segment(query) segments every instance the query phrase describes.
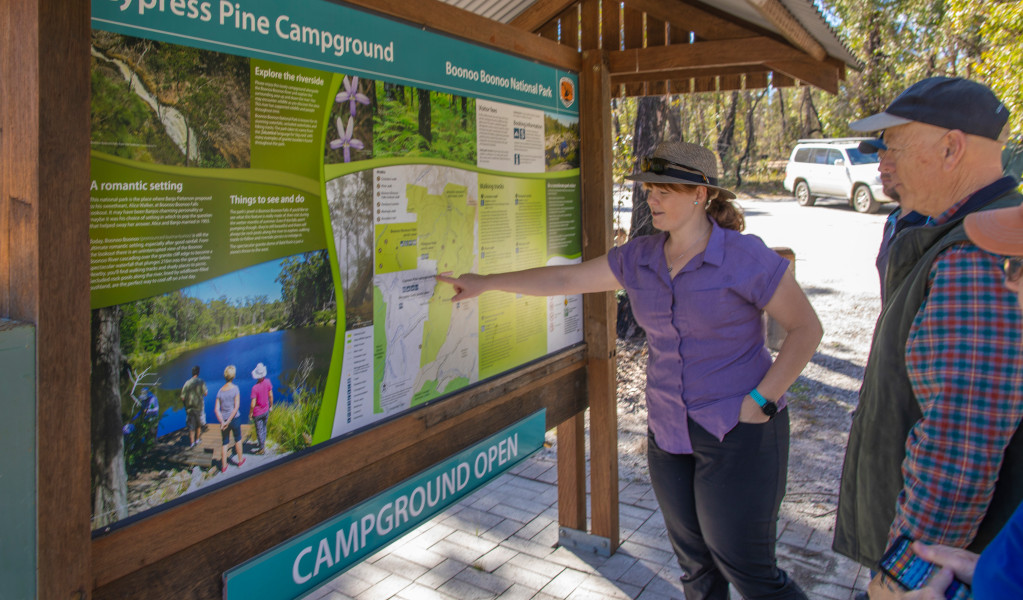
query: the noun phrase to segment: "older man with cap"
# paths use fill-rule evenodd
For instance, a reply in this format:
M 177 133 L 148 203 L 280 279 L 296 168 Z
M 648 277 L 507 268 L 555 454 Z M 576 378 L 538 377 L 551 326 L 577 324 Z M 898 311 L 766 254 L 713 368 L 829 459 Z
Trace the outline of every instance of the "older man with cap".
M 1023 435 L 1016 435 L 1023 412 L 1023 361 L 1019 360 L 1021 316 L 1014 296 L 1003 287 L 998 258 L 972 245 L 962 227 L 966 215 L 1021 204 L 1016 180 L 1002 176 L 1000 152 L 1007 136 L 1008 111 L 989 88 L 960 78 L 933 77 L 912 85 L 883 112 L 850 124 L 855 131 L 885 131 L 878 143 L 881 161 L 878 168 L 901 198 L 902 209 L 929 217 L 930 223 L 903 232 L 892 241 L 881 315 L 877 322 L 843 467 L 834 550 L 873 567 L 889 543 L 902 533 L 919 540 L 979 551 L 993 538 L 1023 497 Z M 879 575 L 871 584 L 871 597 L 883 597 L 885 586 L 892 584 Z

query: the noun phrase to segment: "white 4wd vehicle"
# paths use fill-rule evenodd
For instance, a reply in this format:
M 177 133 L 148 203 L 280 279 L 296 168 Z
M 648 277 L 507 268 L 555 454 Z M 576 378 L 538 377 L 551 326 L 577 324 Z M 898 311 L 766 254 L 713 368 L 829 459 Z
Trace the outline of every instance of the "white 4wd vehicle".
M 785 189 L 793 192 L 798 203 L 802 206 L 813 206 L 817 197 L 825 196 L 846 198 L 857 212 L 874 213 L 878 211 L 881 203 L 894 201 L 883 193 L 878 171 L 878 155 L 861 153 L 858 148 L 859 142 L 870 138 L 834 138 L 830 139 L 800 139 L 793 150 L 787 165 L 784 183 Z

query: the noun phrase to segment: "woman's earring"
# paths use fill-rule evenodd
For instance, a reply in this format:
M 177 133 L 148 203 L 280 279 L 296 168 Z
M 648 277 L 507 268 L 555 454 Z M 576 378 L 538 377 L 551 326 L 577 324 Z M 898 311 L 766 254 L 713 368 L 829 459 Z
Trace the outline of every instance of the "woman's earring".
M 693 204 L 695 205 L 699 205 L 699 201 L 697 200 L 696 202 L 695 200 Z

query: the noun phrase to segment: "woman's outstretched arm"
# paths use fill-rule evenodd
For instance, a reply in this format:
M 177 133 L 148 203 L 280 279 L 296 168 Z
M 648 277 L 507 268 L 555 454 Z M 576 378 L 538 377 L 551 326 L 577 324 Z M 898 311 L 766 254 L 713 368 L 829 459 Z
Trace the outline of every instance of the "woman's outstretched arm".
M 436 275 L 437 280 L 452 285 L 456 291 L 452 301 L 466 300 L 487 291 L 502 291 L 537 296 L 559 295 L 609 291 L 619 289 L 620 285 L 611 270 L 606 255 L 577 264 L 549 266 L 517 271 L 484 275 L 467 273 L 455 278 L 445 274 Z

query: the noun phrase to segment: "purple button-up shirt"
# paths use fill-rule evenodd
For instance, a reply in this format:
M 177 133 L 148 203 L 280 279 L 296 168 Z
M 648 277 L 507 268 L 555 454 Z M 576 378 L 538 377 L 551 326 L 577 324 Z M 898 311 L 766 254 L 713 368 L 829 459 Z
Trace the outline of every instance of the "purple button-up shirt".
M 763 309 L 776 291 L 789 262 L 767 247 L 760 238 L 721 228 L 714 221 L 706 251 L 694 257 L 671 279 L 662 249 L 668 235 L 663 233 L 634 239 L 608 253 L 610 268 L 629 296 L 637 322 L 646 332 L 649 350 L 646 393 L 649 426 L 660 448 L 671 453 L 693 453 L 686 420 L 690 418 L 720 440 L 737 424 L 743 397 L 758 385 L 773 362 L 765 344 Z M 779 408 L 784 407 L 784 399 L 779 399 Z

